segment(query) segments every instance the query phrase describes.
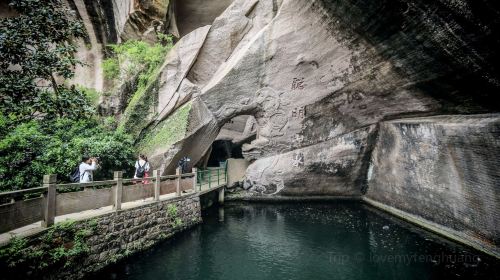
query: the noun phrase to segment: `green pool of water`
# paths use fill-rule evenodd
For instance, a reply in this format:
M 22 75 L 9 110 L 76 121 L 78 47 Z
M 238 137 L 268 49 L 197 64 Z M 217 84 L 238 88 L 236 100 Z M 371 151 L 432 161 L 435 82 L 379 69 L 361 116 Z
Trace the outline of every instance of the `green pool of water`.
M 292 279 L 494 279 L 500 275 L 499 261 L 466 247 L 451 242 L 361 204 L 343 202 L 339 203 L 288 204 L 234 204 L 208 210 L 204 215 L 204 223 L 142 253 L 133 256 L 92 277 L 102 279 L 232 279 L 271 280 Z

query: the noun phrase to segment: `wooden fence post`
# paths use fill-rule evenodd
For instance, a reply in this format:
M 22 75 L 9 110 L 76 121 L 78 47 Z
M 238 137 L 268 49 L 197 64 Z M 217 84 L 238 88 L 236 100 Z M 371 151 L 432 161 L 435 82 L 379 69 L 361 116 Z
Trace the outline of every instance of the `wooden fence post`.
M 160 174 L 160 170 L 154 170 L 153 173 L 153 177 L 155 178 L 154 191 L 154 199 L 155 201 L 159 201 L 160 199 L 160 191 L 161 181 Z
M 219 189 L 218 196 L 218 201 L 220 205 L 223 205 L 224 203 L 225 188 L 223 187 Z
M 179 166 L 176 170 L 176 176 L 177 174 L 176 183 L 176 192 L 177 196 L 181 196 L 181 169 Z
M 44 175 L 43 180 L 43 186 L 47 188 L 46 203 L 44 211 L 44 219 L 42 222 L 42 227 L 48 227 L 53 225 L 55 220 L 56 210 L 56 189 L 57 175 Z
M 114 174 L 114 179 L 116 182 L 116 184 L 114 188 L 114 209 L 117 210 L 121 210 L 122 197 L 123 187 L 123 172 L 121 171 L 115 171 Z
M 197 176 L 197 168 L 192 168 L 192 173 L 194 174 L 193 179 L 193 191 L 196 192 Z

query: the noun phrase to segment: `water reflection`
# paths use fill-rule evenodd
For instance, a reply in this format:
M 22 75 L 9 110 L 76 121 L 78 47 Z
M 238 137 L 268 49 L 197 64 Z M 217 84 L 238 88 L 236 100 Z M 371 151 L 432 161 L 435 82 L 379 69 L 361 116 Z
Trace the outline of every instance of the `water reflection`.
M 96 276 L 101 279 L 271 279 L 275 280 L 284 279 L 493 279 L 498 272 L 498 261 L 456 244 L 444 240 L 392 217 L 380 214 L 365 206 L 353 203 L 317 204 L 296 204 L 274 205 L 258 204 L 228 205 L 224 208 L 213 208 L 205 215 L 203 224 L 168 241 L 108 269 Z

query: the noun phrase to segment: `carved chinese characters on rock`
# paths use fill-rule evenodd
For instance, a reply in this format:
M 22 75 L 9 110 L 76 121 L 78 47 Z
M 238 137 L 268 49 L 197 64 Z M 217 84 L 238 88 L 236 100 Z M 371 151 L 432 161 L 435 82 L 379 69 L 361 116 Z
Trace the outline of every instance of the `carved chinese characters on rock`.
M 293 78 L 291 88 L 291 90 L 300 90 L 304 89 L 306 85 L 304 81 L 304 78 Z
M 302 106 L 302 107 L 293 108 L 292 111 L 292 118 L 296 118 L 303 119 L 305 116 L 305 107 Z
M 304 157 L 303 153 L 294 153 L 292 162 L 292 166 L 297 167 L 304 166 Z
M 301 145 L 304 141 L 304 136 L 301 134 L 296 134 L 291 137 L 291 142 L 293 147 L 300 147 Z
M 362 93 L 356 92 L 348 92 L 341 95 L 332 103 L 338 108 L 349 105 L 352 106 L 356 106 L 361 109 L 366 109 L 368 105 L 364 104 L 358 104 L 363 100 L 364 96 Z

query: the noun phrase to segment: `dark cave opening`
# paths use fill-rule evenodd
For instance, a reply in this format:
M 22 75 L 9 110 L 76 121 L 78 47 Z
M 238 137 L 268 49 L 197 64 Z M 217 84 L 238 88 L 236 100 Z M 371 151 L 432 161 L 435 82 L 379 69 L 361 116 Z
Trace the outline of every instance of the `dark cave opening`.
M 217 140 L 213 142 L 211 152 L 209 158 L 207 162 L 207 167 L 216 167 L 220 166 L 220 163 L 225 161 L 230 158 L 243 158 L 242 151 L 242 144 L 235 144 L 229 140 Z

